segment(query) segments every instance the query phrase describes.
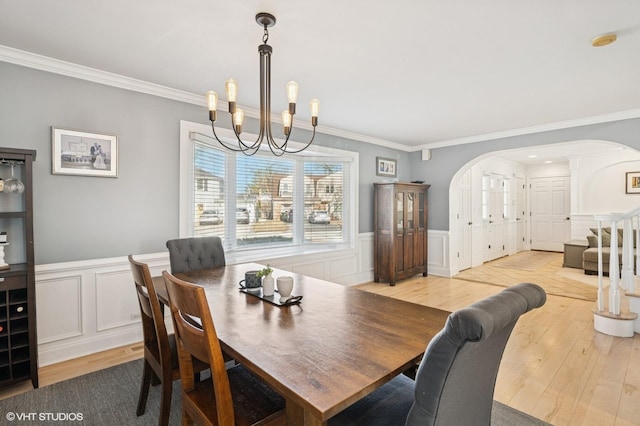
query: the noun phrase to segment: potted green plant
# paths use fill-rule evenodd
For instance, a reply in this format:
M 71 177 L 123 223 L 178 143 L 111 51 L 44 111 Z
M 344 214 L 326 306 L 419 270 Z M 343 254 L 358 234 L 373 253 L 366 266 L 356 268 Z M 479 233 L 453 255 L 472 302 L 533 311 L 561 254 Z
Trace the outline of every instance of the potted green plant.
M 273 270 L 268 264 L 266 267 L 258 271 L 257 276 L 258 277 L 265 277 L 270 275 L 273 271 Z
M 258 271 L 257 276 L 262 278 L 262 288 L 263 296 L 273 296 L 275 290 L 274 279 L 271 275 L 273 270 L 268 264 L 266 267 Z

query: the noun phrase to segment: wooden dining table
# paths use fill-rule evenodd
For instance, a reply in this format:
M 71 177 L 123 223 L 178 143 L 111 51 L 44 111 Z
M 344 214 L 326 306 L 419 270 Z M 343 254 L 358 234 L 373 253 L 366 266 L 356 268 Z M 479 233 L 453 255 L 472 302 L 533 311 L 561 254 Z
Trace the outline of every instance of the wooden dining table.
M 263 264 L 247 263 L 186 273 L 175 274 L 178 278 L 204 287 L 218 336 L 223 350 L 271 386 L 286 399 L 287 423 L 291 425 L 319 425 L 398 375 L 418 364 L 430 340 L 443 328 L 449 312 L 383 296 L 342 285 L 274 268 L 273 277 L 292 276 L 294 281 L 293 296 L 304 296 L 299 303 L 287 306 L 276 306 L 253 295 L 242 292 L 239 284 L 247 271 L 263 269 Z M 167 292 L 161 277 L 155 277 L 154 282 L 160 299 L 167 303 Z

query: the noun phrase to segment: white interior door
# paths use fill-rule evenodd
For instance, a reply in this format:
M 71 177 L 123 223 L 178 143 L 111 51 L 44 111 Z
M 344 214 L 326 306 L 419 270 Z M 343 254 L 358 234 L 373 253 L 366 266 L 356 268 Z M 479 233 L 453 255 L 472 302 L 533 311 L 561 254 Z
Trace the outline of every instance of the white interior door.
M 505 236 L 504 227 L 504 181 L 502 176 L 494 175 L 485 175 L 483 178 L 483 218 L 485 233 L 485 261 L 489 261 L 504 256 L 505 252 L 505 245 L 504 240 Z
M 570 239 L 570 176 L 531 178 L 531 249 L 536 250 L 558 251 L 562 252 L 564 248 L 563 243 Z
M 524 251 L 526 247 L 526 216 L 525 212 L 526 208 L 526 197 L 525 182 L 524 178 L 517 178 L 516 199 L 517 197 L 516 206 L 516 210 L 515 214 L 516 218 L 516 252 Z
M 457 219 L 458 239 L 458 270 L 461 271 L 469 268 L 473 265 L 471 260 L 472 244 L 471 238 L 472 230 L 471 194 L 471 171 L 469 168 L 461 177 L 458 189 L 458 206 L 459 210 L 456 215 Z

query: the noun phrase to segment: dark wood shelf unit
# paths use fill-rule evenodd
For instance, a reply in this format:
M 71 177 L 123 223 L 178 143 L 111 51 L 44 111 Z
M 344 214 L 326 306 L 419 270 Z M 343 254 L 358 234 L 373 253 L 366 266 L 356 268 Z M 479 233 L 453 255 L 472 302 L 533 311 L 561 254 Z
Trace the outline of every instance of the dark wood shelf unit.
M 412 183 L 374 183 L 374 282 L 387 281 L 393 286 L 397 280 L 411 277 L 418 274 L 427 275 L 428 237 L 427 233 L 428 211 L 428 203 L 427 198 L 429 185 Z
M 32 163 L 36 157 L 36 151 L 11 148 L 0 148 L 0 175 L 5 179 L 9 176 L 6 171 L 13 164 L 15 169 L 20 171 L 15 175 L 23 182 L 25 189 L 21 194 L 0 192 L 0 232 L 8 228 L 13 231 L 7 235 L 8 245 L 4 246 L 5 252 L 5 260 L 9 265 L 9 269 L 0 269 L 0 386 L 5 386 L 31 379 L 34 388 L 38 388 L 38 371 L 34 256 Z

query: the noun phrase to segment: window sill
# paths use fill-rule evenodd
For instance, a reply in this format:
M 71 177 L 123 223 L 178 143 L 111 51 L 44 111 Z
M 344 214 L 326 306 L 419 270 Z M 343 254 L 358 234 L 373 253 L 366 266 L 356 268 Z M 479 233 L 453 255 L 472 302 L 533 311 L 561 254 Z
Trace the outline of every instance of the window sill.
M 331 257 L 335 257 L 335 252 L 355 252 L 355 248 L 347 243 L 341 243 L 337 244 L 321 244 L 292 246 L 279 248 L 264 248 L 248 250 L 238 250 L 234 251 L 230 250 L 225 251 L 226 264 L 235 264 L 253 262 L 260 262 L 264 260 L 291 258 L 301 257 L 309 255 L 313 255 L 315 259 L 324 257 L 323 254 L 331 254 Z

